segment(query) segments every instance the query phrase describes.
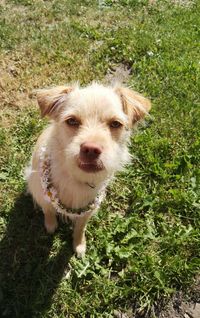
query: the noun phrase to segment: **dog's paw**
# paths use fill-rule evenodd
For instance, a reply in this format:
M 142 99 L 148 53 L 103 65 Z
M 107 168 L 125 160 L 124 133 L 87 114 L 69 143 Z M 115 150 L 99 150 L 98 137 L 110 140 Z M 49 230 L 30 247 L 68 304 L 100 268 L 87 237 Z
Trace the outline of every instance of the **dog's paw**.
M 86 245 L 87 244 L 83 243 L 78 245 L 74 248 L 74 250 L 78 258 L 83 258 L 85 255 L 86 249 Z
M 53 234 L 57 228 L 58 227 L 58 223 L 56 219 L 54 222 L 45 221 L 45 227 L 47 231 L 49 234 Z

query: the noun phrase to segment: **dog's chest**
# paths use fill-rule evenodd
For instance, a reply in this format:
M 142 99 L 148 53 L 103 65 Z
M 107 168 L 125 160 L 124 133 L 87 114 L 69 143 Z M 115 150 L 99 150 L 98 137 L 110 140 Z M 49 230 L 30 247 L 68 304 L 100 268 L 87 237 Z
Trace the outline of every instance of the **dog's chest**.
M 90 188 L 88 185 L 84 184 L 75 184 L 75 182 L 69 181 L 71 182 L 64 183 L 60 182 L 57 186 L 58 194 L 60 201 L 68 208 L 72 208 L 76 209 L 80 208 L 85 207 L 94 200 L 96 196 L 98 191 L 95 189 Z

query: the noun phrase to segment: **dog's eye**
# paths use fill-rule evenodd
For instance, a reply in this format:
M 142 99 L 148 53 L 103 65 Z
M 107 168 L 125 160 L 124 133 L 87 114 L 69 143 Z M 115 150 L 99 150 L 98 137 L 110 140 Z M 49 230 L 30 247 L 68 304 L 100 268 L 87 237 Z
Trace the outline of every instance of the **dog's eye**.
M 71 117 L 67 119 L 66 122 L 69 126 L 79 127 L 78 126 L 80 125 L 80 121 L 74 117 Z
M 109 123 L 109 126 L 112 128 L 119 128 L 123 125 L 118 121 L 113 121 Z

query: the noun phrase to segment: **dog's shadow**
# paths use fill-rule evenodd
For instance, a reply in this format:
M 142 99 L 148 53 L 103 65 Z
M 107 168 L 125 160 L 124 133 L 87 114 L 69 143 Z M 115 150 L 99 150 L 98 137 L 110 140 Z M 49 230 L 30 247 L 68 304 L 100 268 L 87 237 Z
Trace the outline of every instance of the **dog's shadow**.
M 52 298 L 64 274 L 67 269 L 67 265 L 72 255 L 71 240 L 71 233 L 67 226 L 62 226 L 55 235 L 48 235 L 45 230 L 43 224 L 43 217 L 42 213 L 36 213 L 33 206 L 32 199 L 24 194 L 21 195 L 8 215 L 8 219 L 7 230 L 0 244 L 0 317 L 38 317 L 47 310 L 51 306 Z

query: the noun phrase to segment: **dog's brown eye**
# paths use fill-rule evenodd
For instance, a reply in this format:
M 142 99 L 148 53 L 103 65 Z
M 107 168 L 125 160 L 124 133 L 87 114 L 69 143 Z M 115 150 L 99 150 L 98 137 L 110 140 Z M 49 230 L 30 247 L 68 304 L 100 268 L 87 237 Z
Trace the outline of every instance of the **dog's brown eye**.
M 79 127 L 78 126 L 80 125 L 80 121 L 78 120 L 74 117 L 71 117 L 67 119 L 66 122 L 69 126 Z
M 118 121 L 113 121 L 111 122 L 110 122 L 109 126 L 112 128 L 119 128 L 123 125 Z

